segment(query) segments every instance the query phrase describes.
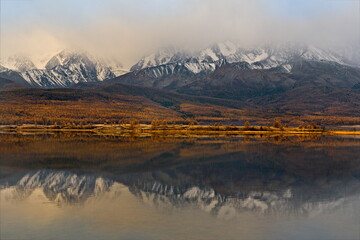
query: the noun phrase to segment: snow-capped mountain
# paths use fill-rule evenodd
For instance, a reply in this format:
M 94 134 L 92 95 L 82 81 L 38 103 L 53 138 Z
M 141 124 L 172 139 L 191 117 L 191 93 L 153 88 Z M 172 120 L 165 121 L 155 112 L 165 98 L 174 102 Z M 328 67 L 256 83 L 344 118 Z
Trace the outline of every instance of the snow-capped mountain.
M 145 57 L 131 68 L 132 72 L 151 67 L 159 67 L 164 68 L 164 65 L 171 65 L 173 69 L 180 66 L 196 74 L 201 72 L 212 71 L 221 66 L 228 63 L 235 63 L 244 62 L 249 64 L 251 69 L 269 69 L 282 67 L 285 72 L 291 72 L 291 63 L 295 60 L 301 59 L 315 61 L 325 61 L 334 62 L 345 65 L 344 58 L 330 51 L 302 44 L 269 44 L 254 48 L 247 49 L 236 43 L 228 41 L 216 44 L 202 50 L 190 53 L 172 48 L 163 50 Z M 160 78 L 159 72 L 155 74 Z
M 24 78 L 26 80 L 33 85 L 43 87 L 66 87 L 82 82 L 96 82 L 115 77 L 115 74 L 111 70 L 111 69 L 99 61 L 92 59 L 83 53 L 68 50 L 64 50 L 49 60 L 44 70 L 35 70 L 23 72 L 21 74 Z
M 145 68 L 158 66 L 161 65 L 172 63 L 182 63 L 188 60 L 191 56 L 189 53 L 185 52 L 185 50 L 172 47 L 168 47 L 166 48 L 160 49 L 155 53 L 150 54 L 150 55 L 143 58 L 137 63 L 133 66 L 131 67 L 130 71 L 137 71 Z
M 48 88 L 57 87 L 68 87 L 81 82 L 98 82 L 113 78 L 126 72 L 121 70 L 122 66 L 120 63 L 112 61 L 110 66 L 109 61 L 102 60 L 82 52 L 70 50 L 63 50 L 51 58 L 45 65 L 45 69 L 39 69 L 34 65 L 28 57 L 12 57 L 2 65 L 7 68 L 0 70 L 2 72 L 9 70 L 17 71 L 21 76 L 25 80 L 33 87 L 44 87 Z
M 158 52 L 145 57 L 131 68 L 133 72 L 111 80 L 114 83 L 122 83 L 177 91 L 185 94 L 223 98 L 240 99 L 272 93 L 279 92 L 303 85 L 308 81 L 334 87 L 352 87 L 358 83 L 360 69 L 348 59 L 333 51 L 303 44 L 288 43 L 284 44 L 268 44 L 253 48 L 245 48 L 234 42 L 227 42 L 216 44 L 202 50 L 192 52 L 170 48 Z

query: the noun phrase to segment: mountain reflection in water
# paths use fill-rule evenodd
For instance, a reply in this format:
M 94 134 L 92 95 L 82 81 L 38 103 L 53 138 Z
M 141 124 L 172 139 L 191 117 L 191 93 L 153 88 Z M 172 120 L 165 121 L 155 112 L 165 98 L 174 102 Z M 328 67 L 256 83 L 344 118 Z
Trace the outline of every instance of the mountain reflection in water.
M 273 142 L 273 139 L 206 139 L 200 140 L 178 139 L 158 141 L 146 139 L 131 141 L 125 139 L 90 137 L 84 142 L 84 136 L 67 138 L 50 136 L 35 137 L 2 136 L 2 140 L 12 145 L 0 144 L 1 227 L 0 239 L 355 239 L 359 239 L 360 209 L 360 140 L 329 137 L 313 139 L 287 139 Z

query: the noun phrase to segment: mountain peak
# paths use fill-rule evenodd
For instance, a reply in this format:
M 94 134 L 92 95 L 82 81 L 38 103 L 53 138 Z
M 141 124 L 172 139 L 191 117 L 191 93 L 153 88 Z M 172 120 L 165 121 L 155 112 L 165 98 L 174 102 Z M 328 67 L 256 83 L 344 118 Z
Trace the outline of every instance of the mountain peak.
M 48 62 L 45 67 L 48 71 L 58 66 L 63 66 L 71 64 L 75 62 L 85 62 L 85 64 L 90 64 L 91 61 L 87 55 L 83 52 L 81 52 L 69 49 L 65 49 L 56 55 L 51 58 Z

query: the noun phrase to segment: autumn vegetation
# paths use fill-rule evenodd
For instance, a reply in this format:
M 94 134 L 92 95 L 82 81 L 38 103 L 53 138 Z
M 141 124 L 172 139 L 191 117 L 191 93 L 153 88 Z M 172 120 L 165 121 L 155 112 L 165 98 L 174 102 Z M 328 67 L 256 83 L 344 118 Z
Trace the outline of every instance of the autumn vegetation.
M 328 116 L 319 113 L 309 114 L 302 114 L 290 112 L 282 113 L 276 113 L 272 111 L 254 109 L 244 106 L 238 106 L 236 102 L 223 100 L 188 96 L 146 89 L 139 89 L 142 91 L 135 96 L 130 94 L 135 89 L 117 89 L 120 93 L 92 90 L 66 89 L 12 89 L 0 91 L 0 123 L 1 129 L 9 128 L 28 129 L 44 129 L 61 130 L 70 129 L 132 131 L 162 131 L 166 130 L 185 131 L 251 131 L 265 132 L 270 131 L 282 131 L 323 132 L 335 125 L 353 125 L 360 124 L 360 119 L 357 117 L 332 115 Z

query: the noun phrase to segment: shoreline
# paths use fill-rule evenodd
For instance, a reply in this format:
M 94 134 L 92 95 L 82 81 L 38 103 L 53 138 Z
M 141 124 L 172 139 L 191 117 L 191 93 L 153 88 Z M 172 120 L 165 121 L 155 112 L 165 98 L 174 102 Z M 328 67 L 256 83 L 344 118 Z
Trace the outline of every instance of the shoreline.
M 324 129 L 302 129 L 289 127 L 280 129 L 279 128 L 258 126 L 245 127 L 239 126 L 222 126 L 200 125 L 172 125 L 160 127 L 153 127 L 152 125 L 142 124 L 135 126 L 129 124 L 117 125 L 110 125 L 98 124 L 81 126 L 67 127 L 62 127 L 51 125 L 37 125 L 27 124 L 25 125 L 0 125 L 0 133 L 73 133 L 77 132 L 97 134 L 126 135 L 168 135 L 191 136 L 229 136 L 264 135 L 310 135 L 333 136 L 360 136 L 360 131 L 322 130 Z M 267 130 L 263 130 L 264 127 Z

